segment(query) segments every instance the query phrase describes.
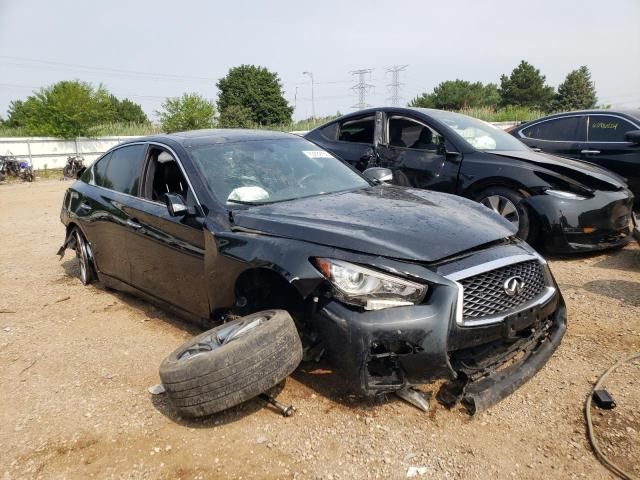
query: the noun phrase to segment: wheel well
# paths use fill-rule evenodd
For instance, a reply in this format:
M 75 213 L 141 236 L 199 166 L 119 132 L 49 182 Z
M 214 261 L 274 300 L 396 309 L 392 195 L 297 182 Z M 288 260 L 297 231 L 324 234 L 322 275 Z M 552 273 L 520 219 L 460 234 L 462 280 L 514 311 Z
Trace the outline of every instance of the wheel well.
M 272 270 L 265 268 L 256 268 L 243 272 L 237 279 L 234 290 L 236 302 L 233 310 L 241 315 L 247 315 L 251 313 L 267 309 L 274 308 L 287 310 L 294 317 L 298 316 L 305 310 L 305 300 L 295 287 L 280 275 Z
M 475 196 L 480 192 L 491 187 L 502 187 L 509 188 L 518 192 L 524 196 L 527 197 L 531 195 L 524 185 L 512 179 L 504 177 L 493 177 L 491 178 L 486 178 L 478 181 L 468 187 L 462 194 L 466 197 L 475 200 Z

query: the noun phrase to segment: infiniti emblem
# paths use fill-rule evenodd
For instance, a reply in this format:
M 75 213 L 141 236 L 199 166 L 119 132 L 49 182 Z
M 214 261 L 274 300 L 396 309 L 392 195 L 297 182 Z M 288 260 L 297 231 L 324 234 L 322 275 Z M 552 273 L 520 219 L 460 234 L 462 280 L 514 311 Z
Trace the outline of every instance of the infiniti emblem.
M 504 282 L 503 286 L 505 293 L 509 296 L 515 296 L 521 293 L 525 285 L 524 280 L 518 276 L 514 276 L 509 278 Z

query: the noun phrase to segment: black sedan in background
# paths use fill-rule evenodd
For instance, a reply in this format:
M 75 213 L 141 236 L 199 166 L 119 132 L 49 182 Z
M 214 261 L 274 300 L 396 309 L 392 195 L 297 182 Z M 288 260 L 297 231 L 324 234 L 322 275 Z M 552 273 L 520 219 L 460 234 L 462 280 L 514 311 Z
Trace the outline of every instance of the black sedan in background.
M 620 176 L 589 163 L 565 159 L 535 151 L 505 132 L 488 123 L 463 115 L 442 110 L 386 107 L 366 109 L 339 118 L 309 132 L 305 137 L 361 170 L 376 166 L 393 170 L 393 183 L 460 195 L 478 201 L 510 221 L 517 230 L 520 237 L 556 253 L 596 250 L 623 245 L 631 239 L 634 223 L 632 212 L 633 196 Z
M 306 345 L 324 351 L 357 390 L 370 394 L 397 391 L 438 377 L 455 380 L 461 396 L 473 412 L 482 409 L 511 393 L 542 367 L 559 343 L 566 329 L 566 308 L 547 263 L 529 245 L 514 236 L 513 225 L 472 201 L 452 195 L 382 184 L 370 179 L 391 174 L 377 169 L 362 175 L 315 144 L 295 135 L 261 131 L 207 130 L 135 139 L 115 147 L 96 161 L 66 192 L 61 213 L 67 236 L 59 253 L 75 248 L 83 284 L 98 278 L 104 285 L 147 297 L 206 324 L 226 322 L 235 316 L 277 308 L 290 312 Z M 200 378 L 196 400 L 181 397 L 184 406 L 194 407 L 189 414 L 210 413 L 218 409 L 222 398 L 238 396 L 238 385 L 224 383 L 228 377 L 253 384 L 257 366 L 267 376 L 277 369 L 277 352 L 293 351 L 298 338 L 274 335 L 262 341 L 232 369 L 229 356 L 219 364 L 230 371 L 219 382 Z M 187 362 L 208 348 L 230 356 L 239 343 L 225 345 L 227 334 L 220 340 L 198 340 L 198 349 L 173 359 L 171 365 Z M 233 332 L 232 340 L 270 320 L 261 317 Z M 214 398 L 200 400 L 205 391 Z
M 510 133 L 529 146 L 551 154 L 583 160 L 593 163 L 612 171 L 625 178 L 630 189 L 635 194 L 635 210 L 640 209 L 640 109 L 634 110 L 600 110 L 578 111 L 555 114 L 520 125 L 511 130 Z

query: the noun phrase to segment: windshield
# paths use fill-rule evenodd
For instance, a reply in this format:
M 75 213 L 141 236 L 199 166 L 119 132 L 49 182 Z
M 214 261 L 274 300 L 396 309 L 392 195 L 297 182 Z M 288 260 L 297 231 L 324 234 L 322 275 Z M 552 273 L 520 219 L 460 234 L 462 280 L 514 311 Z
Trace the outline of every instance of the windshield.
M 429 114 L 452 129 L 457 133 L 472 147 L 478 150 L 499 151 L 528 150 L 528 147 L 511 135 L 501 129 L 486 122 L 465 115 L 443 111 L 431 111 L 430 109 Z
M 209 145 L 196 148 L 192 151 L 192 156 L 209 189 L 221 203 L 232 204 L 263 204 L 368 187 L 370 184 L 358 174 L 332 155 L 314 144 L 301 138 L 284 138 Z

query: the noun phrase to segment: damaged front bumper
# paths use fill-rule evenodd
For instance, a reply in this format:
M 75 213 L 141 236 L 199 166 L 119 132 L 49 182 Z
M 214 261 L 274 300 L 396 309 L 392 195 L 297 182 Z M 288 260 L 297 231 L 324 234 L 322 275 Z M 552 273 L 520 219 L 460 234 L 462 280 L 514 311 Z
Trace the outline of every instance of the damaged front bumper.
M 560 343 L 566 329 L 566 311 L 563 299 L 547 269 L 550 284 L 537 298 L 508 311 L 498 321 L 472 326 L 460 324 L 458 310 L 459 283 L 445 280 L 432 288 L 430 295 L 423 304 L 375 311 L 364 311 L 353 308 L 332 299 L 321 302 L 314 316 L 314 325 L 323 338 L 325 348 L 336 369 L 346 377 L 352 387 L 367 396 L 396 391 L 407 386 L 426 383 L 443 378 L 450 380 L 441 391 L 440 400 L 450 407 L 460 400 L 472 414 L 484 410 L 509 395 L 541 369 Z

